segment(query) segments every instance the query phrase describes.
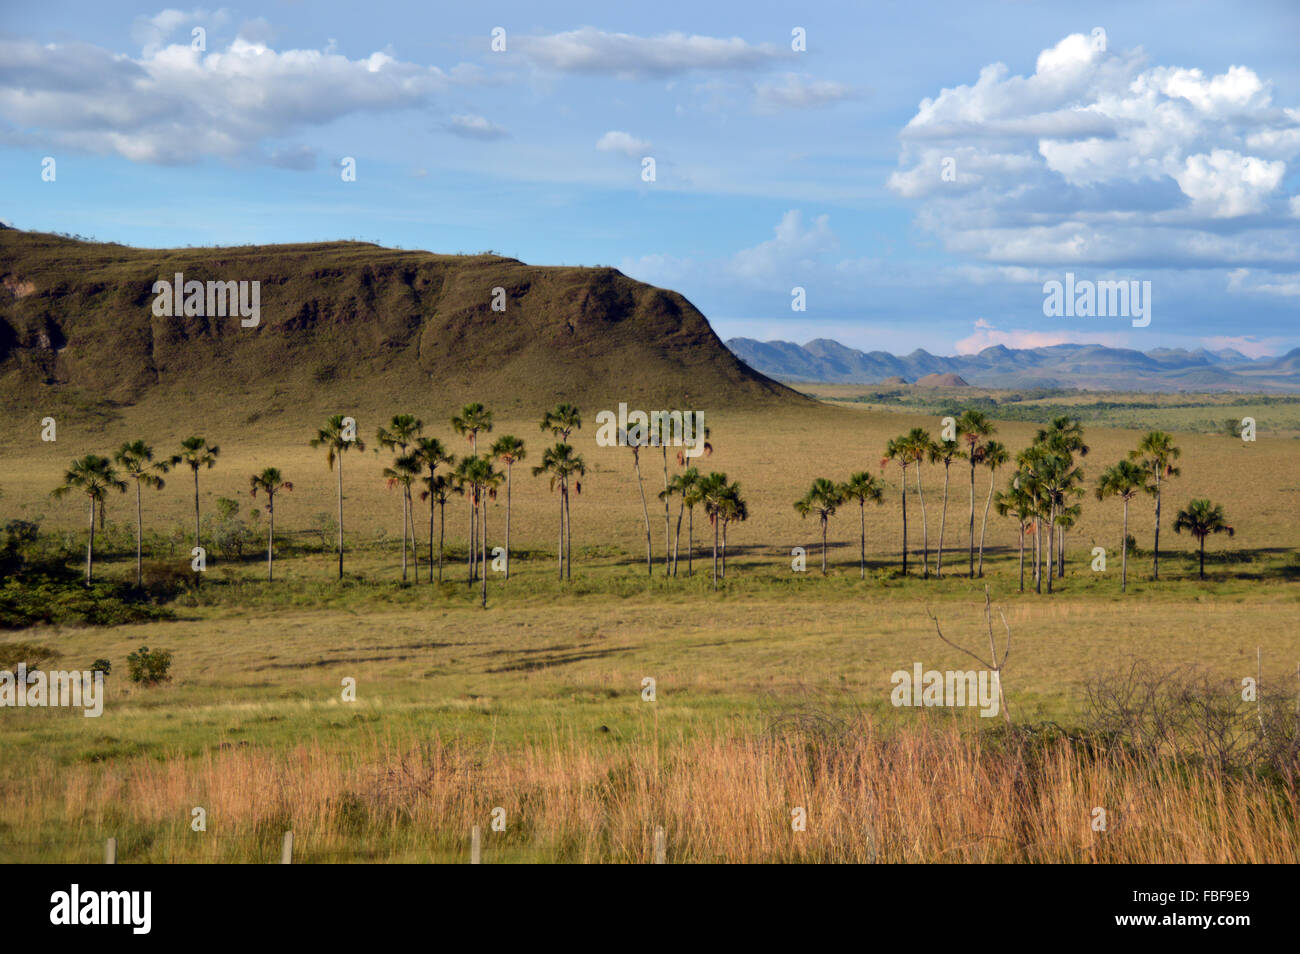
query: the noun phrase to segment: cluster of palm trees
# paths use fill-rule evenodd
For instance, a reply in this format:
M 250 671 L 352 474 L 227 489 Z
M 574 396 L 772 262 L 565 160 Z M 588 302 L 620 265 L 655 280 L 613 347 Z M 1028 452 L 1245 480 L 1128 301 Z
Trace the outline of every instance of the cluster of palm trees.
M 1058 416 L 1014 457 L 1015 469 L 1005 490 L 995 491 L 996 472 L 1013 460 L 1006 447 L 994 438 L 996 427 L 977 409 L 952 420 L 939 441 L 920 427 L 889 441 L 880 465 L 896 464 L 901 469 L 902 573 L 908 575 L 908 473 L 912 471 L 922 520 L 922 577 L 929 578 L 932 564 L 921 465 L 942 466 L 942 500 L 933 575 L 943 577 L 952 465 L 964 461 L 969 473 L 968 576 L 983 576 L 985 537 L 991 508 L 1019 523 L 1019 589 L 1025 589 L 1025 556 L 1030 550 L 1035 590 L 1052 592 L 1053 580 L 1064 577 L 1065 535 L 1078 521 L 1085 489 L 1081 460 L 1090 453 L 1078 420 Z M 443 581 L 446 505 L 453 495 L 464 496 L 468 507 L 467 584 L 480 583 L 482 604 L 486 607 L 488 554 L 487 505 L 505 485 L 505 546 L 500 549 L 505 581 L 509 581 L 513 467 L 527 458 L 524 440 L 503 434 L 480 452 L 479 440 L 493 431 L 493 413 L 479 403 L 470 403 L 450 419 L 451 430 L 467 439 L 470 452 L 457 460 L 438 438 L 425 436 L 423 421 L 411 414 L 398 414 L 376 432 L 376 446 L 395 455 L 381 477 L 402 496 L 402 579 L 420 581 L 420 559 L 415 520 L 415 494 L 429 506 L 427 580 Z M 214 468 L 221 450 L 199 435 L 182 440 L 179 453 L 159 458 L 143 439 L 124 443 L 111 460 L 93 453 L 73 462 L 53 496 L 79 491 L 90 501 L 90 537 L 87 549 L 86 582 L 92 582 L 96 516 L 102 529 L 104 503 L 110 491 L 124 492 L 136 485 L 136 584 L 142 583 L 143 489 L 161 489 L 170 469 L 187 465 L 194 479 L 195 547 L 201 547 L 199 471 Z M 713 529 L 713 587 L 726 576 L 728 526 L 748 519 L 748 505 L 737 482 L 718 472 L 703 473 L 678 452 L 676 473 L 671 472 L 667 445 L 663 445 L 663 567 L 665 575 L 677 576 L 683 520 L 687 529 L 687 575 L 693 575 L 695 509 L 701 508 Z M 1181 452 L 1168 433 L 1153 431 L 1144 436 L 1127 458 L 1104 470 L 1094 488 L 1097 499 L 1119 498 L 1123 502 L 1122 591 L 1127 590 L 1128 513 L 1130 501 L 1144 492 L 1155 498 L 1153 578 L 1159 580 L 1159 539 L 1163 485 L 1178 475 Z M 571 498 L 580 494 L 587 467 L 569 440 L 583 424 L 578 407 L 563 402 L 543 415 L 539 428 L 555 439 L 531 473 L 548 478 L 559 507 L 557 559 L 559 579 L 571 579 Z M 884 483 L 865 470 L 838 483 L 820 476 L 793 506 L 802 517 L 818 516 L 822 537 L 822 573 L 827 573 L 828 524 L 839 508 L 857 502 L 860 520 L 860 577 L 866 578 L 866 503 L 883 504 Z M 334 414 L 309 442 L 326 450 L 327 464 L 336 477 L 338 575 L 344 574 L 343 454 L 366 449 L 351 418 Z M 1197 498 L 1175 516 L 1174 531 L 1191 533 L 1200 544 L 1200 575 L 1203 580 L 1205 539 L 1216 533 L 1234 534 L 1220 505 Z M 248 478 L 251 496 L 263 495 L 268 514 L 267 577 L 273 580 L 276 496 L 294 487 L 272 466 Z M 655 559 L 650 514 L 641 472 L 641 452 L 651 443 L 627 441 L 631 450 L 645 524 L 647 573 L 653 577 Z M 980 532 L 976 538 L 976 476 L 981 467 L 990 472 Z M 671 512 L 673 498 L 679 503 L 675 526 Z M 702 452 L 713 452 L 706 439 Z

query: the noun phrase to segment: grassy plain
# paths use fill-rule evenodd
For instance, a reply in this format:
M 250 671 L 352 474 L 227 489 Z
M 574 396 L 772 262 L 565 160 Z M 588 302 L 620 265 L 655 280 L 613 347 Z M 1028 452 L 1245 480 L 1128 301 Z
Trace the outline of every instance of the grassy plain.
M 492 436 L 514 432 L 530 445 L 513 477 L 512 580 L 492 576 L 486 612 L 464 583 L 465 503 L 448 504 L 446 582 L 400 585 L 400 498 L 378 476 L 387 461 L 369 450 L 344 456 L 349 578 L 340 585 L 316 515 L 334 513 L 334 477 L 307 443 L 314 421 L 278 417 L 250 422 L 246 406 L 187 420 L 182 406 L 133 406 L 110 418 L 61 418 L 57 443 L 41 443 L 37 417 L 0 437 L 0 513 L 75 535 L 85 532 L 80 501 L 47 499 L 71 458 L 143 436 L 163 453 L 194 432 L 223 447 L 217 467 L 200 473 L 201 505 L 210 513 L 221 495 L 250 506 L 248 475 L 276 465 L 295 486 L 277 502 L 277 582 L 266 585 L 256 543 L 244 562 L 214 560 L 202 586 L 179 597 L 171 621 L 103 628 L 51 627 L 4 633 L 0 643 L 34 642 L 58 651 L 60 668 L 83 668 L 101 656 L 115 663 L 102 718 L 61 710 L 0 710 L 0 859 L 94 860 L 106 835 L 120 837 L 122 860 L 271 860 L 282 829 L 295 828 L 303 860 L 461 858 L 468 828 L 501 804 L 512 821 L 493 860 L 646 860 L 652 823 L 667 825 L 674 860 L 1296 860 L 1295 805 L 1224 779 L 1191 793 L 1136 769 L 1106 773 L 1051 748 L 1033 801 L 988 809 L 1016 787 L 1003 762 L 987 761 L 993 719 L 891 707 L 889 674 L 920 660 L 928 669 L 969 668 L 970 660 L 939 641 L 926 612 L 934 611 L 949 635 L 983 654 L 983 583 L 1014 634 L 1004 682 L 1015 721 L 1076 723 L 1092 673 L 1135 657 L 1166 664 L 1197 663 L 1234 682 L 1254 673 L 1259 648 L 1268 685 L 1296 688 L 1300 564 L 1295 556 L 1300 444 L 1261 409 L 1256 443 L 1209 433 L 1178 432 L 1182 473 L 1167 486 L 1160 583 L 1151 582 L 1149 556 L 1131 558 L 1129 594 L 1118 592 L 1120 504 L 1089 499 L 1069 542 L 1068 573 L 1054 596 L 1016 592 L 1015 525 L 990 516 L 984 581 L 965 579 L 968 471 L 954 464 L 946 522 L 944 580 L 898 579 L 900 536 L 897 473 L 885 468 L 886 504 L 867 508 L 867 581 L 859 581 L 856 507 L 831 518 L 831 575 L 820 577 L 817 522 L 800 520 L 792 505 L 815 477 L 880 470 L 885 441 L 917 425 L 934 431 L 951 398 L 938 394 L 930 407 L 884 408 L 866 402 L 762 413 L 705 410 L 715 453 L 700 464 L 740 480 L 752 516 L 731 529 L 727 579 L 718 594 L 709 587 L 704 518 L 696 514 L 695 576 L 663 577 L 662 461 L 642 456 L 657 565 L 647 580 L 642 515 L 629 450 L 595 446 L 593 408 L 574 442 L 589 468 L 574 504 L 574 581 L 555 582 L 556 497 L 530 471 L 546 443 L 533 418 L 498 422 Z M 1174 406 L 1123 410 L 1086 428 L 1088 481 L 1137 442 L 1133 427 L 1238 414 Z M 187 470 L 144 499 L 147 525 L 178 540 L 155 547 L 150 559 L 187 567 L 193 487 Z M 1210 540 L 1207 582 L 1196 580 L 1192 540 L 1171 533 L 1172 513 L 1194 495 L 1223 502 L 1237 535 Z M 144 643 L 174 653 L 172 682 L 145 690 L 125 680 L 125 654 Z M 456 453 L 466 446 L 414 398 L 407 408 L 351 408 L 366 441 L 393 412 L 412 410 Z M 1087 832 L 1089 807 L 1118 801 L 1134 819 L 1133 834 L 1100 846 Z M 923 472 L 931 561 L 938 542 L 942 467 Z M 128 534 L 115 533 L 101 574 L 127 580 L 134 569 Z M 1003 420 L 997 436 L 1015 452 L 1045 421 Z M 1149 550 L 1152 506 L 1145 497 L 1133 503 L 1129 531 Z M 807 803 L 810 838 L 791 842 L 788 809 Z M 914 484 L 909 485 L 910 541 L 920 566 L 921 522 Z M 111 501 L 109 521 L 131 528 L 134 509 L 126 495 Z M 502 541 L 504 493 L 489 513 L 490 546 Z M 823 727 L 814 752 L 781 727 Z M 207 836 L 189 831 L 190 809 L 202 804 L 210 813 Z M 981 470 L 976 479 L 977 534 L 989 477 Z M 790 571 L 794 546 L 807 547 L 809 573 Z M 1089 570 L 1094 545 L 1110 552 L 1105 574 Z M 343 677 L 357 680 L 357 702 L 339 700 Z M 657 680 L 656 702 L 640 699 L 644 677 Z M 416 504 L 423 559 L 428 513 Z M 1207 819 L 1206 798 L 1229 807 Z

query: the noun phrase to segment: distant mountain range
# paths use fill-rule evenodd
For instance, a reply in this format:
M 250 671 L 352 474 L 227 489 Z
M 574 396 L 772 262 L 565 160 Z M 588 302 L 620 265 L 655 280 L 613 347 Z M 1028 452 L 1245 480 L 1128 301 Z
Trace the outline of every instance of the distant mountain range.
M 792 342 L 731 338 L 726 346 L 753 369 L 778 380 L 839 383 L 952 383 L 955 375 L 968 385 L 998 388 L 1044 387 L 1101 390 L 1300 392 L 1300 347 L 1281 356 L 1252 359 L 1232 348 L 1215 351 L 1159 348 L 1147 352 L 1096 345 L 1068 344 L 1019 350 L 996 345 L 970 355 L 938 356 L 919 349 L 903 357 L 880 351 L 863 352 L 828 339 L 815 339 L 801 346 Z

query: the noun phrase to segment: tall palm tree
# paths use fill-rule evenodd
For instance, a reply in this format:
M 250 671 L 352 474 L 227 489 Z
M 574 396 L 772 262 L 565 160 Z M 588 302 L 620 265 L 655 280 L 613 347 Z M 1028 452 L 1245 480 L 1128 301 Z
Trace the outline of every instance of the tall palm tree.
M 161 490 L 165 483 L 162 477 L 178 459 L 176 457 L 154 461 L 152 448 L 141 439 L 123 444 L 113 458 L 120 465 L 128 479 L 134 481 L 136 489 L 137 516 L 136 555 L 137 587 L 142 586 L 142 486 Z
M 942 440 L 938 442 L 931 442 L 927 452 L 930 463 L 942 463 L 944 467 L 943 495 L 936 567 L 936 577 L 941 579 L 948 496 L 950 466 L 953 461 L 967 457 L 956 440 Z
M 843 499 L 858 501 L 860 509 L 860 578 L 865 580 L 865 503 L 871 501 L 878 505 L 883 504 L 883 488 L 876 479 L 866 471 L 852 474 L 846 483 L 841 484 L 839 489 Z
M 1041 549 L 1042 528 L 1047 512 L 1046 496 L 1040 476 L 1046 451 L 1042 445 L 1034 444 L 1016 454 L 1017 473 L 1012 477 L 1012 489 L 1023 495 L 1033 511 L 1032 529 L 1034 534 L 1033 571 L 1036 592 L 1041 593 L 1042 586 L 1041 567 L 1042 560 Z
M 1155 499 L 1155 521 L 1153 555 L 1153 579 L 1158 580 L 1162 482 L 1180 474 L 1180 469 L 1172 463 L 1181 456 L 1181 449 L 1174 445 L 1172 436 L 1162 431 L 1151 431 L 1144 436 L 1136 449 L 1130 452 L 1130 459 L 1138 461 L 1153 480 L 1152 493 Z
M 986 502 L 979 541 L 978 577 L 983 577 L 983 558 L 985 538 L 988 522 L 989 511 L 994 497 L 995 479 L 996 471 L 1010 461 L 1009 451 L 1002 443 L 992 440 L 988 440 L 982 446 L 979 451 L 983 464 L 990 470 L 989 490 Z
M 209 445 L 202 436 L 192 436 L 182 441 L 182 449 L 177 463 L 183 463 L 189 466 L 193 473 L 194 487 L 195 522 L 195 548 L 200 547 L 200 517 L 198 473 L 201 468 L 210 469 L 214 467 L 221 448 L 215 445 Z
M 826 478 L 816 478 L 806 495 L 794 503 L 795 510 L 804 518 L 813 513 L 818 514 L 823 539 L 822 556 L 822 574 L 827 575 L 827 538 L 829 517 L 834 515 L 837 509 L 845 500 L 842 489 Z
M 1176 533 L 1187 530 L 1199 540 L 1199 578 L 1204 581 L 1205 541 L 1209 535 L 1226 532 L 1230 538 L 1235 535 L 1234 528 L 1226 523 L 1226 516 L 1222 506 L 1207 499 L 1195 499 L 1176 515 L 1173 529 Z
M 423 471 L 423 463 L 415 453 L 405 453 L 396 457 L 392 466 L 384 468 L 381 474 L 390 490 L 397 486 L 401 488 L 404 504 L 402 578 L 404 583 L 407 577 L 407 523 L 409 518 L 412 549 L 414 549 L 413 507 L 409 504 L 412 498 L 411 488 L 418 482 Z M 418 559 L 415 559 L 415 582 L 418 583 Z
M 1075 453 L 1080 457 L 1086 457 L 1090 449 L 1083 439 L 1083 427 L 1079 420 L 1068 416 L 1058 416 L 1051 421 L 1048 428 L 1037 431 L 1036 442 L 1045 445 L 1055 453 L 1066 457 L 1072 465 Z M 1061 519 L 1058 513 L 1054 542 L 1057 552 L 1057 577 L 1064 577 L 1065 532 L 1070 521 Z M 1083 471 L 1076 469 L 1069 484 L 1062 489 L 1062 496 L 1082 496 L 1084 492 L 1078 485 L 1083 481 Z M 1060 514 L 1064 514 L 1065 505 L 1061 504 L 1058 510 Z
M 344 555 L 343 481 L 342 455 L 349 450 L 365 451 L 364 442 L 354 436 L 349 437 L 344 415 L 337 414 L 330 417 L 314 438 L 309 443 L 312 448 L 326 447 L 327 451 L 327 463 L 330 469 L 336 473 L 337 484 L 338 534 L 338 579 L 343 579 Z
M 907 532 L 907 470 L 914 460 L 910 449 L 908 437 L 905 435 L 889 440 L 884 456 L 881 461 L 882 470 L 891 461 L 898 463 L 901 470 L 901 479 L 902 543 L 902 573 L 906 577 L 908 557 Z
M 561 576 L 571 578 L 571 537 L 569 504 L 571 492 L 580 493 L 580 485 L 575 478 L 586 474 L 581 457 L 575 457 L 578 469 L 572 469 L 562 466 L 559 486 L 562 516 L 561 521 Z M 562 444 L 568 446 L 571 434 L 582 426 L 581 415 L 577 406 L 570 403 L 561 403 L 544 415 L 539 428 L 544 432 L 549 432 L 558 439 L 557 448 Z M 575 479 L 576 489 L 571 491 L 569 481 L 571 474 Z M 534 467 L 534 474 L 539 472 Z
M 1100 501 L 1109 496 L 1118 496 L 1123 502 L 1123 534 L 1121 540 L 1122 565 L 1121 574 L 1121 591 L 1126 593 L 1126 579 L 1129 502 L 1140 493 L 1148 491 L 1149 487 L 1146 470 L 1130 460 L 1124 460 L 1107 469 L 1102 473 L 1095 491 L 1096 498 Z
M 677 572 L 681 525 L 686 507 L 687 495 L 694 485 L 698 483 L 700 476 L 697 468 L 692 467 L 679 474 L 673 476 L 664 491 L 658 495 L 667 503 L 674 495 L 680 498 L 678 517 L 676 523 L 676 528 L 671 547 L 672 576 L 676 576 Z M 688 549 L 690 548 L 689 531 L 688 529 Z
M 550 474 L 550 489 L 559 492 L 559 541 L 557 555 L 560 580 L 566 579 L 566 569 L 571 579 L 571 522 L 569 516 L 569 499 L 571 482 L 576 493 L 581 493 L 581 477 L 585 475 L 585 464 L 581 456 L 574 454 L 571 445 L 561 442 L 544 451 L 540 464 L 531 468 L 534 475 Z
M 730 522 L 745 522 L 748 518 L 748 510 L 747 503 L 742 496 L 739 483 L 734 481 L 726 487 L 718 507 L 718 514 L 721 520 L 722 543 L 721 556 L 721 575 L 725 580 L 726 574 L 727 535 Z
M 464 406 L 460 414 L 452 417 L 451 426 L 455 432 L 466 437 L 471 445 L 471 456 L 478 457 L 477 439 L 479 432 L 490 433 L 493 426 L 492 412 L 486 409 L 481 403 L 474 402 Z M 471 544 L 469 559 L 470 582 L 473 582 L 477 569 L 476 548 Z M 471 502 L 470 517 L 470 541 L 477 539 L 476 520 L 476 512 Z
M 471 456 L 463 461 L 457 472 L 470 496 L 472 505 L 479 514 L 477 522 L 481 536 L 470 545 L 478 550 L 482 569 L 480 576 L 481 584 L 481 606 L 486 609 L 487 590 L 487 501 L 494 497 L 503 475 L 494 468 L 491 460 L 486 457 Z
M 981 411 L 969 408 L 957 419 L 956 428 L 959 440 L 966 444 L 966 452 L 964 456 L 968 459 L 970 466 L 969 496 L 970 500 L 968 536 L 969 577 L 975 578 L 975 561 L 974 524 L 975 518 L 974 501 L 976 468 L 983 460 L 989 437 L 996 432 L 996 428 Z M 986 525 L 988 508 L 986 503 L 985 520 Z M 992 495 L 992 484 L 990 484 L 990 499 Z
M 936 443 L 924 428 L 913 428 L 906 436 L 907 447 L 914 463 L 918 498 L 921 510 L 923 535 L 923 578 L 928 580 L 928 525 L 921 478 L 921 463 L 932 455 Z
M 721 523 L 721 513 L 729 491 L 726 474 L 718 472 L 711 472 L 699 482 L 698 488 L 702 505 L 708 518 L 714 529 L 713 558 L 713 587 L 716 592 L 718 586 L 718 569 L 719 535 Z
M 108 458 L 91 454 L 74 461 L 65 473 L 62 484 L 51 493 L 56 500 L 75 490 L 87 495 L 90 506 L 90 533 L 87 552 L 86 575 L 86 584 L 91 585 L 93 574 L 93 554 L 96 506 L 103 504 L 109 490 L 127 491 L 127 482 L 121 479 Z
M 688 576 L 693 576 L 693 514 L 695 507 L 703 503 L 702 482 L 703 478 L 697 468 L 689 468 L 682 475 L 682 506 L 687 510 L 688 534 Z M 679 531 L 680 529 L 680 511 L 679 513 Z
M 620 430 L 619 435 L 620 442 L 629 448 L 632 452 L 633 463 L 643 508 L 647 549 L 647 567 L 648 575 L 652 576 L 652 551 L 651 534 L 646 497 L 640 471 L 640 451 L 643 446 L 648 446 L 648 439 L 643 436 L 635 440 L 626 431 Z
M 266 509 L 269 515 L 267 560 L 268 558 L 268 582 L 273 580 L 274 513 L 274 500 L 277 493 L 283 491 L 293 491 L 292 482 L 284 481 L 278 468 L 270 467 L 250 477 L 250 495 L 255 498 L 260 490 L 266 495 L 267 501 Z
M 418 583 L 418 560 L 415 537 L 411 488 L 414 477 L 406 473 L 407 469 L 396 464 L 391 468 L 385 468 L 384 476 L 390 478 L 389 487 L 399 483 L 402 487 L 403 522 L 402 567 L 403 582 L 407 577 L 407 539 L 409 526 L 411 549 L 415 564 L 415 578 Z M 420 437 L 423 427 L 422 422 L 412 414 L 399 414 L 392 418 L 389 425 L 378 428 L 376 437 L 379 447 L 397 451 L 398 462 L 406 456 L 408 447 Z M 407 474 L 410 479 L 391 479 L 398 473 Z
M 421 499 L 430 501 L 430 578 L 432 579 L 433 514 L 435 506 L 439 515 L 437 573 L 437 582 L 442 583 L 443 556 L 444 550 L 443 544 L 445 532 L 445 505 L 454 489 L 453 477 L 447 475 L 431 473 L 421 479 L 425 489 L 421 491 Z M 447 463 L 453 463 L 448 458 Z
M 450 490 L 450 482 L 445 480 L 440 486 L 437 482 L 437 467 L 442 464 L 453 465 L 453 459 L 446 451 L 441 441 L 435 438 L 421 436 L 416 439 L 412 453 L 423 467 L 427 468 L 427 474 L 420 479 L 425 488 L 421 493 L 421 500 L 429 500 L 429 582 L 433 583 L 433 550 L 434 510 L 436 506 L 441 514 Z M 441 534 L 445 529 L 445 514 L 441 523 L 438 561 L 439 573 L 438 581 L 441 582 L 442 551 Z M 440 488 L 441 494 L 433 492 Z
M 510 539 L 512 468 L 514 463 L 521 461 L 527 456 L 524 441 L 511 435 L 502 435 L 491 447 L 491 456 L 506 465 L 506 486 L 507 490 L 505 546 L 505 579 L 509 581 L 510 571 Z
M 997 493 L 995 497 L 995 506 L 1000 516 L 1014 516 L 1018 520 L 1019 540 L 1019 591 L 1024 593 L 1024 562 L 1026 530 L 1036 521 L 1036 505 L 1032 494 L 1014 480 L 1007 491 Z
M 665 505 L 665 574 L 670 559 L 669 550 L 671 546 L 672 575 L 676 577 L 677 550 L 680 534 L 681 513 L 679 509 L 676 539 L 672 536 L 670 511 L 670 498 L 681 490 L 673 490 L 673 481 L 669 478 L 668 446 L 661 433 L 660 437 L 663 462 L 664 490 L 658 495 Z M 695 435 L 702 443 L 702 454 L 710 457 L 714 449 L 709 441 L 710 431 L 709 426 L 703 426 L 702 433 Z M 684 467 L 687 459 L 683 448 L 676 453 L 676 460 L 679 467 Z M 684 417 L 691 412 L 682 411 Z

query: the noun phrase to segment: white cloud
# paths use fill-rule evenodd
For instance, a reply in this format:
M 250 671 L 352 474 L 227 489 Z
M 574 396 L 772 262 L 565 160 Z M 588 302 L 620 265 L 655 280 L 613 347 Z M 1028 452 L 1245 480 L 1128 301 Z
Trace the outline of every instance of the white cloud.
M 608 32 L 589 27 L 545 36 L 520 37 L 513 42 L 520 51 L 538 65 L 558 71 L 585 74 L 602 74 L 622 77 L 671 76 L 695 70 L 751 70 L 781 60 L 787 55 L 770 44 L 752 45 L 738 37 L 724 38 L 685 34 L 676 32 L 650 37 Z
M 1300 212 L 1300 200 L 1283 194 L 1283 182 L 1289 165 L 1300 159 L 1300 110 L 1273 105 L 1271 86 L 1247 66 L 1236 65 L 1212 77 L 1196 69 L 1150 65 L 1141 49 L 1109 53 L 1078 33 L 1041 52 L 1030 76 L 1015 76 L 1000 62 L 982 68 L 975 83 L 948 88 L 923 101 L 900 135 L 903 149 L 887 184 L 897 195 L 920 201 L 917 223 L 941 239 L 947 249 L 979 260 L 1032 267 L 1036 265 L 1149 263 L 1161 267 L 1213 267 L 1225 264 L 1272 268 L 1300 261 L 1291 223 Z M 944 159 L 954 160 L 956 176 L 943 176 Z
M 975 322 L 973 334 L 954 342 L 954 348 L 958 355 L 976 354 L 987 348 L 999 345 L 1013 349 L 1027 349 L 1071 343 L 1078 344 L 1097 344 L 1112 347 L 1126 347 L 1126 340 L 1124 334 L 1078 331 L 1000 330 L 985 319 L 980 319 Z
M 833 104 L 853 97 L 858 94 L 851 87 L 837 82 L 816 79 L 805 74 L 785 73 L 777 80 L 761 82 L 755 85 L 756 106 L 760 112 L 774 112 L 786 109 L 808 109 Z
M 503 138 L 509 134 L 503 127 L 494 124 L 482 116 L 470 114 L 458 114 L 452 116 L 446 125 L 447 131 L 462 137 L 487 140 Z
M 1287 339 L 1279 337 L 1231 336 L 1208 336 L 1200 339 L 1202 346 L 1213 351 L 1232 349 L 1240 352 L 1250 358 L 1256 358 L 1279 354 L 1287 344 Z
M 270 160 L 277 148 L 270 143 L 350 114 L 419 107 L 456 82 L 440 69 L 402 62 L 380 51 L 360 60 L 316 50 L 277 50 L 238 37 L 222 50 L 196 51 L 187 43 L 157 48 L 134 60 L 88 44 L 39 44 L 33 41 L 0 38 L 0 117 L 43 142 L 146 162 L 181 163 L 208 156 Z
M 638 159 L 646 155 L 653 146 L 649 141 L 639 139 L 626 132 L 620 131 L 608 131 L 596 142 L 596 148 L 601 151 L 617 152 L 634 159 Z

